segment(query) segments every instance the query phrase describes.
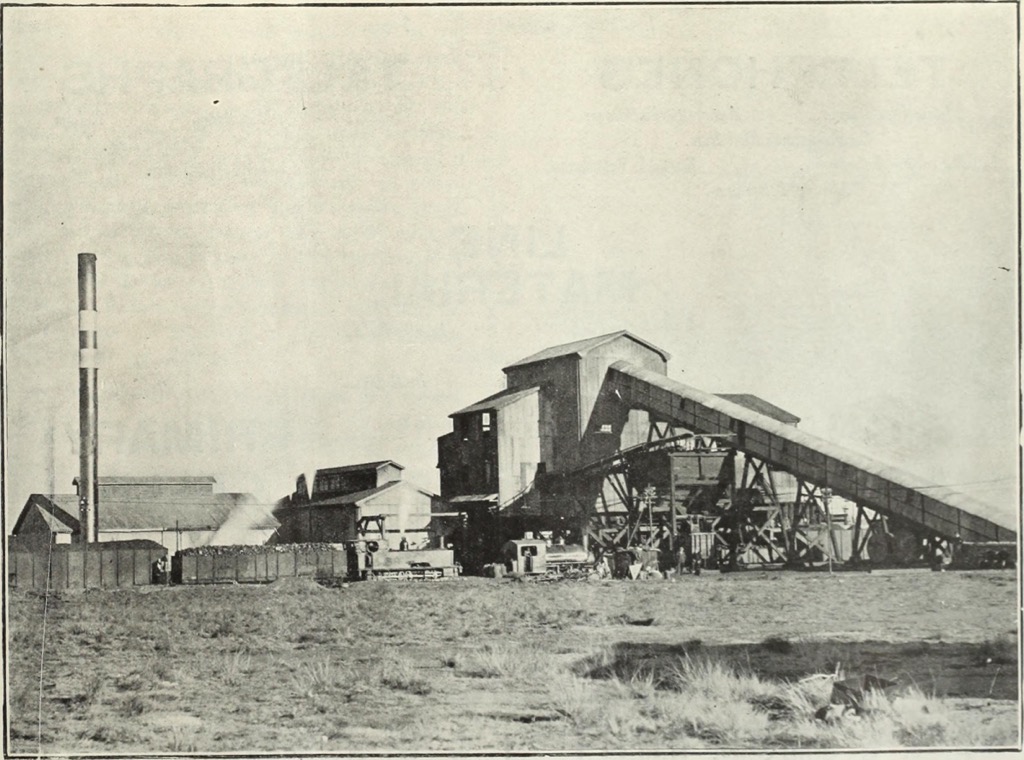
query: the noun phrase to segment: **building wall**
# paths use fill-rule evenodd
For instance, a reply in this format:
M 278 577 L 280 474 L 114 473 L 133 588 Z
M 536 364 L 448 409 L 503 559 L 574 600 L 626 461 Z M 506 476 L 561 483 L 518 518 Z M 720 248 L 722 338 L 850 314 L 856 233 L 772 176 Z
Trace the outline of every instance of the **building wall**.
M 579 433 L 582 438 L 588 431 L 603 386 L 608 367 L 616 361 L 624 360 L 645 369 L 667 375 L 667 364 L 662 355 L 626 336 L 621 336 L 588 352 L 580 361 L 579 395 L 581 412 Z M 643 426 L 642 437 L 638 438 L 638 433 L 632 428 L 625 428 L 630 438 L 622 440 L 622 447 L 645 441 L 647 433 L 646 421 Z
M 541 395 L 540 416 L 541 455 L 548 472 L 557 472 L 571 469 L 577 464 L 579 437 L 579 361 L 577 356 L 564 356 L 533 364 L 506 369 L 507 387 L 517 389 L 539 386 Z
M 506 505 L 533 483 L 541 457 L 541 443 L 539 422 L 540 414 L 540 393 L 532 393 L 508 405 L 497 411 L 497 487 L 499 505 Z
M 327 498 L 333 496 L 341 496 L 378 487 L 389 482 L 402 480 L 402 468 L 392 463 L 387 463 L 377 467 L 368 467 L 356 470 L 351 470 L 340 472 L 331 472 L 329 468 L 323 471 L 318 471 L 314 477 L 313 494 L 314 498 Z
M 613 362 L 624 360 L 661 374 L 667 374 L 667 364 L 661 354 L 626 336 L 622 336 L 588 352 L 582 357 L 571 355 L 506 370 L 508 388 L 540 386 L 542 399 L 540 412 L 541 452 L 549 472 L 557 472 L 575 468 L 624 448 L 647 441 L 648 414 L 636 409 L 627 413 L 616 399 L 601 396 L 607 369 Z M 603 425 L 610 425 L 610 432 L 602 432 Z
M 342 543 L 355 540 L 358 508 L 354 505 L 317 506 L 313 504 L 305 504 L 283 511 L 277 515 L 281 525 L 275 537 L 276 543 Z
M 360 504 L 359 517 L 382 514 L 385 518 L 386 539 L 390 548 L 398 550 L 403 534 L 411 545 L 418 546 L 429 540 L 432 511 L 432 496 L 409 484 L 403 482 L 383 492 L 367 498 Z
M 313 489 L 312 498 L 318 499 L 344 495 L 374 488 L 378 486 L 377 472 L 374 468 L 338 473 L 319 472 L 315 475 Z
M 377 468 L 377 481 L 374 487 L 382 485 L 390 482 L 402 480 L 402 469 L 393 463 L 387 463 Z
M 453 432 L 438 439 L 441 494 L 443 498 L 472 494 L 488 494 L 498 492 L 499 476 L 498 443 L 500 424 L 494 413 L 490 413 L 490 430 L 484 430 L 482 413 L 476 412 L 453 417 Z

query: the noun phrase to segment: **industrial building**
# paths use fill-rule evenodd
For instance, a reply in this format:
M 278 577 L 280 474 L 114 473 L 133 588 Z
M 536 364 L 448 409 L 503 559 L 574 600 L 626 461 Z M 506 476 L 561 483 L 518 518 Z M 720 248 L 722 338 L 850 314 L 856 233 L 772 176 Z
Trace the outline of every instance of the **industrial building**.
M 496 555 L 504 540 L 535 531 L 583 545 L 600 554 L 637 546 L 673 561 L 680 550 L 712 562 L 799 565 L 823 560 L 913 562 L 936 545 L 958 541 L 1014 541 L 1015 532 L 984 517 L 986 505 L 863 455 L 855 454 L 798 430 L 799 417 L 750 393 L 713 395 L 667 378 L 668 352 L 624 330 L 542 350 L 505 367 L 506 389 L 452 413 L 452 431 L 437 439 L 442 498 L 463 513 L 469 567 Z
M 374 532 L 382 532 L 390 548 L 398 550 L 404 538 L 407 549 L 429 548 L 433 543 L 431 527 L 437 496 L 402 479 L 403 466 L 390 459 L 316 470 L 310 493 L 307 488 L 307 480 L 304 474 L 297 476 L 295 492 L 277 502 L 273 514 L 282 524 L 274 538 L 274 543 L 341 543 L 355 540 L 372 521 Z
M 161 544 L 170 552 L 200 546 L 264 543 L 277 529 L 278 523 L 267 506 L 260 504 L 251 493 L 214 493 L 215 478 L 211 476 L 156 476 L 140 477 L 106 476 L 98 478 L 98 499 L 103 508 L 98 511 L 97 541 L 102 542 L 148 540 Z M 15 523 L 12 533 L 17 544 L 24 547 L 42 547 L 48 544 L 69 544 L 80 539 L 81 527 L 77 516 L 82 498 L 79 494 L 31 494 Z M 81 486 L 76 477 L 72 485 Z

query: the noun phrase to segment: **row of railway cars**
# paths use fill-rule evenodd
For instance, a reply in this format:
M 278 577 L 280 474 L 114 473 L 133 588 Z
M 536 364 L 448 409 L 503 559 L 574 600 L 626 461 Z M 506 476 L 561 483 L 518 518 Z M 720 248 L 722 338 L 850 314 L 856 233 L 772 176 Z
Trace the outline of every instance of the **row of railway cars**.
M 456 577 L 460 573 L 450 549 L 393 551 L 382 541 L 361 539 L 341 544 L 294 544 L 197 547 L 178 551 L 170 557 L 166 548 L 153 541 L 104 542 L 92 544 L 53 545 L 46 547 L 9 546 L 7 566 L 9 587 L 45 591 L 109 589 L 156 584 L 194 585 L 234 583 L 268 583 L 284 578 L 308 577 L 327 584 L 353 581 L 444 580 Z
M 328 582 L 371 580 L 442 580 L 455 577 L 459 572 L 450 549 L 437 549 L 393 551 L 382 541 L 362 539 L 341 544 L 284 544 L 271 546 L 211 547 L 180 551 L 172 557 L 169 582 L 185 584 L 268 582 L 287 577 L 309 577 Z

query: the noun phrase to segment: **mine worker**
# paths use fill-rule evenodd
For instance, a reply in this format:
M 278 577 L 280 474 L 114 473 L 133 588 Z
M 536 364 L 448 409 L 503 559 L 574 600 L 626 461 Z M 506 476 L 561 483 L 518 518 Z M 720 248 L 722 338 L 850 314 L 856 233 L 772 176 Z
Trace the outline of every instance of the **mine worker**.
M 689 520 L 683 520 L 679 526 L 679 544 L 683 551 L 683 557 L 686 567 L 690 566 L 692 551 L 692 527 Z
M 943 548 L 940 540 L 934 538 L 932 546 L 932 571 L 943 571 Z
M 657 538 L 658 568 L 667 577 L 675 566 L 675 556 L 672 550 L 671 542 L 671 538 L 666 529 L 663 525 L 659 530 Z
M 718 543 L 716 546 L 716 563 L 720 572 L 727 568 L 729 556 L 729 545 L 725 543 Z
M 408 542 L 404 534 L 401 538 L 399 545 L 399 551 L 403 552 L 408 550 L 409 546 Z
M 155 561 L 154 572 L 154 581 L 158 584 L 167 584 L 169 580 L 169 570 L 167 556 L 163 555 Z

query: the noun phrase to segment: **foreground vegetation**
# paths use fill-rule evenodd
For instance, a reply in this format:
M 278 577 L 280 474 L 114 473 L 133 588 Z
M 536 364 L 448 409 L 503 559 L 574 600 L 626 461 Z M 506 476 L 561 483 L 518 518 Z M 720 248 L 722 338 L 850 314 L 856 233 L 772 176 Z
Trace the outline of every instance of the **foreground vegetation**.
M 333 590 L 298 580 L 259 587 L 205 587 L 87 593 L 46 599 L 19 592 L 9 597 L 11 749 L 17 753 L 64 753 L 503 750 L 749 748 L 1007 747 L 1019 743 L 1015 581 L 1008 573 L 901 573 L 832 576 L 751 573 L 667 582 L 541 583 L 468 579 L 452 583 L 357 584 Z M 860 707 L 814 717 L 829 702 L 837 663 L 851 674 L 871 673 L 900 680 L 897 688 L 866 694 Z

